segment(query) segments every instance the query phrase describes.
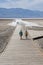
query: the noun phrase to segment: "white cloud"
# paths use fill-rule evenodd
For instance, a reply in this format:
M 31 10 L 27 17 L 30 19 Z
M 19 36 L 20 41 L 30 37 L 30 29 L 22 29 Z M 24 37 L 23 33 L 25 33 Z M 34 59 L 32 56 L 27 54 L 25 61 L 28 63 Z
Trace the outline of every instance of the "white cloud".
M 22 8 L 35 10 L 43 10 L 43 0 L 6 0 L 6 2 L 2 2 L 0 3 L 0 7 L 7 8 Z

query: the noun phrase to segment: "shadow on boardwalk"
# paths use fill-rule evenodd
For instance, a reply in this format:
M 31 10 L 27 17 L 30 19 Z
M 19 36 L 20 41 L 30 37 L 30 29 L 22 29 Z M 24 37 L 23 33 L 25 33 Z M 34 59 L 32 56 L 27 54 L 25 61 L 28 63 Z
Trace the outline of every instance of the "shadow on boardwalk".
M 33 40 L 42 39 L 43 37 L 43 36 L 41 36 L 33 38 Z

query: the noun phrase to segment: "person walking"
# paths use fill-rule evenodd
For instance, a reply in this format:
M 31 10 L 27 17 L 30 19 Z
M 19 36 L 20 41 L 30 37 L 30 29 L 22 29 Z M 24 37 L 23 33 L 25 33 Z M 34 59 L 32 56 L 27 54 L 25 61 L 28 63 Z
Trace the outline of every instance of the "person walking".
M 28 31 L 26 29 L 25 34 L 26 39 L 28 39 Z
M 20 35 L 20 39 L 22 39 L 23 34 L 22 30 L 20 30 L 19 35 Z

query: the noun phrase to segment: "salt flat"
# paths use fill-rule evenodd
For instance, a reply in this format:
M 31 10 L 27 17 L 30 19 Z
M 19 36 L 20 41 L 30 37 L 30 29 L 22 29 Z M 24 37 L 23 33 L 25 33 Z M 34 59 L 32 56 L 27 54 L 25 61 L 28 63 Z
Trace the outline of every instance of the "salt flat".
M 22 27 L 23 32 L 25 32 L 25 30 L 23 26 L 18 25 L 14 31 L 12 36 L 4 51 L 0 54 L 0 65 L 43 65 L 43 53 L 40 49 L 39 44 L 41 44 L 41 41 L 43 42 L 42 40 L 43 40 L 43 39 L 41 40 L 40 41 L 38 40 L 33 41 L 32 38 L 32 36 L 34 36 L 38 35 L 36 36 L 43 35 L 43 34 L 42 30 L 39 34 L 39 32 L 40 31 L 35 31 L 34 35 L 32 31 L 28 30 L 29 34 L 28 38 L 30 39 L 26 40 L 25 37 L 24 35 L 23 37 L 25 40 L 20 40 L 19 36 L 19 32 Z M 41 24 L 42 26 L 43 21 Z M 38 23 L 40 24 L 39 21 Z M 37 32 L 37 34 L 35 33 Z M 39 42 L 40 42 L 40 43 L 39 43 Z
M 9 41 L 12 34 L 15 29 L 15 27 L 9 26 L 0 26 L 0 54 L 3 50 L 4 51 L 5 48 Z

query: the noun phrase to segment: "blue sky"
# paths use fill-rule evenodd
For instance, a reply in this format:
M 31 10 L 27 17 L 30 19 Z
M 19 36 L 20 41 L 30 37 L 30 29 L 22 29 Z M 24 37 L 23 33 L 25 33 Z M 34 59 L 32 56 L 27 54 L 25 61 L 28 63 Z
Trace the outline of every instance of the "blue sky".
M 43 0 L 0 0 L 0 8 L 21 8 L 33 10 L 38 10 L 43 11 Z

